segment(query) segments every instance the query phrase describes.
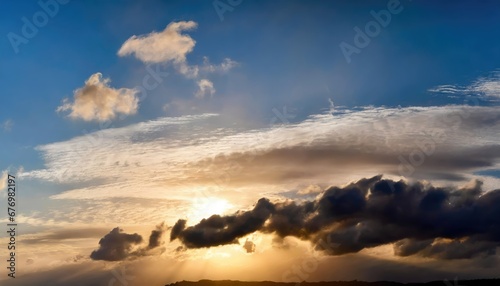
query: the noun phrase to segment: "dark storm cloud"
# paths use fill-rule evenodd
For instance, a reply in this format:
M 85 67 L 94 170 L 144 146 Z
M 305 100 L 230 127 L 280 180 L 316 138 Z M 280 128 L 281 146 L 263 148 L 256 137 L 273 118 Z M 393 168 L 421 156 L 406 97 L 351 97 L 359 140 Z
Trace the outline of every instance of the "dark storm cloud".
M 274 205 L 267 199 L 260 199 L 252 210 L 237 213 L 231 216 L 212 215 L 211 217 L 202 220 L 196 225 L 183 229 L 185 221 L 180 219 L 174 226 L 174 230 L 182 230 L 177 233 L 172 232 L 171 237 L 173 239 L 179 238 L 187 248 L 198 248 L 229 244 L 234 244 L 238 243 L 238 238 L 262 229 L 264 224 L 269 218 L 274 210 Z
M 123 233 L 120 228 L 116 227 L 109 233 L 102 238 L 99 242 L 99 248 L 91 253 L 90 258 L 94 260 L 98 260 L 115 261 L 122 260 L 126 258 L 130 255 L 133 246 L 140 244 L 144 239 L 137 233 L 131 234 Z
M 141 256 L 150 255 L 149 251 L 156 248 L 162 244 L 161 239 L 164 233 L 167 229 L 163 223 L 160 223 L 151 233 L 148 241 L 148 245 L 144 247 L 138 247 L 144 241 L 141 235 L 136 233 L 132 234 L 123 233 L 123 230 L 117 227 L 112 230 L 99 241 L 99 248 L 91 253 L 90 258 L 94 260 L 119 261 L 132 256 Z
M 164 223 L 160 223 L 162 224 L 156 226 L 156 229 L 152 230 L 151 234 L 149 238 L 148 248 L 151 249 L 155 248 L 161 245 L 161 239 L 166 229 Z
M 179 219 L 173 227 L 171 231 L 170 238 L 171 241 L 176 239 L 183 230 L 185 229 L 187 221 L 182 219 Z
M 290 201 L 271 203 L 268 199 L 261 198 L 253 210 L 241 212 L 228 216 L 213 215 L 193 226 L 186 227 L 186 221 L 178 220 L 176 232 L 172 239 L 179 238 L 184 245 L 189 248 L 209 247 L 233 243 L 237 243 L 239 238 L 256 231 L 274 234 L 279 237 L 293 236 L 313 242 L 319 250 L 331 255 L 338 255 L 357 252 L 363 249 L 393 243 L 395 254 L 401 256 L 418 255 L 443 259 L 471 258 L 477 255 L 485 255 L 494 254 L 496 247 L 500 246 L 500 190 L 482 192 L 480 181 L 466 188 L 442 188 L 418 182 L 411 184 L 404 181 L 393 181 L 377 176 L 372 178 L 363 179 L 342 187 L 330 187 L 315 201 L 298 202 Z

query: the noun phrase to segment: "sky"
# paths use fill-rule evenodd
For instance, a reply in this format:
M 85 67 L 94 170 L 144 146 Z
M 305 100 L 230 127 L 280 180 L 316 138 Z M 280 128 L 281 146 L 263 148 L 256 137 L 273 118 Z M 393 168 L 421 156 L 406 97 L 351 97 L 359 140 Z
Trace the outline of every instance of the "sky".
M 32 0 L 1 2 L 0 78 L 2 109 L 0 116 L 0 183 L 1 261 L 9 259 L 7 175 L 16 176 L 16 279 L 4 265 L 0 269 L 1 285 L 162 285 L 182 280 L 217 279 L 291 281 L 361 280 L 426 281 L 497 277 L 500 240 L 500 144 L 500 76 L 499 3 L 495 1 L 385 1 L 256 1 L 240 0 L 190 1 L 125 1 Z

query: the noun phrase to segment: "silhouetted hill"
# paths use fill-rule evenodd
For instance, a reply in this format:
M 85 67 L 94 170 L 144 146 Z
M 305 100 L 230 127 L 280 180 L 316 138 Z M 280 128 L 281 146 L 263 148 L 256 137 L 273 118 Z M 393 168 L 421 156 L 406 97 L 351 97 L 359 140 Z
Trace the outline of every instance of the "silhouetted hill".
M 349 281 L 316 282 L 304 282 L 300 283 L 300 286 L 500 286 L 500 279 L 481 279 L 479 280 L 467 280 L 451 281 L 447 282 L 443 281 L 435 281 L 424 283 L 403 283 L 383 281 L 375 282 Z M 225 280 L 219 281 L 201 280 L 197 282 L 189 281 L 183 281 L 165 285 L 168 286 L 296 286 L 298 283 L 286 283 L 265 281 L 259 282 L 249 282 Z

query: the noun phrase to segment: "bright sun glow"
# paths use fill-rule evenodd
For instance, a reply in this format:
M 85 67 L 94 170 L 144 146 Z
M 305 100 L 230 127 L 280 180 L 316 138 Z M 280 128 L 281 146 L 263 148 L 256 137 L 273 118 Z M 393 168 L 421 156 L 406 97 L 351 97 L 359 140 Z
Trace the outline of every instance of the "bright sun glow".
M 227 200 L 212 197 L 210 198 L 203 197 L 205 198 L 198 198 L 194 200 L 192 208 L 190 213 L 188 217 L 190 221 L 197 222 L 203 218 L 207 218 L 214 214 L 218 214 L 220 215 L 224 214 L 233 207 Z

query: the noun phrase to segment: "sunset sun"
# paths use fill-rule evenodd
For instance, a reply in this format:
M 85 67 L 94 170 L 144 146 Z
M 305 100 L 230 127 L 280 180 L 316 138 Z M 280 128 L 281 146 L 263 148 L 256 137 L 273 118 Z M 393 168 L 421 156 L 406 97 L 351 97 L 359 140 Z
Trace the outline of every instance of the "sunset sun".
M 204 218 L 207 218 L 215 214 L 220 215 L 225 214 L 233 207 L 227 200 L 213 197 L 203 197 L 194 199 L 193 200 L 191 211 L 189 215 L 188 214 L 188 219 L 193 222 L 197 222 Z
M 500 1 L 333 0 L 245 0 L 118 0 L 96 1 L 74 0 L 3 0 L 1 4 L 0 79 L 0 246 L 0 286 L 254 286 L 469 285 L 500 285 L 500 36 Z

